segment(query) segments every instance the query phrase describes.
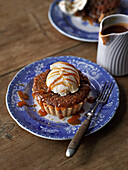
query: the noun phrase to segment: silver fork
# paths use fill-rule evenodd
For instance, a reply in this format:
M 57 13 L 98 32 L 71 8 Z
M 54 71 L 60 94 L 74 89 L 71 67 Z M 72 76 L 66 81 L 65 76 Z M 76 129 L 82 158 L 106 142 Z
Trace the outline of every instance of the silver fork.
M 96 109 L 99 104 L 102 104 L 101 107 L 106 103 L 111 93 L 114 86 L 114 84 L 115 83 L 111 82 L 112 83 L 106 82 L 103 87 L 97 99 L 96 98 L 96 103 L 92 110 L 91 111 L 87 113 L 87 119 L 85 119 L 81 126 L 80 126 L 78 130 L 69 144 L 66 152 L 66 156 L 69 157 L 73 156 L 76 152 L 80 145 L 88 129 L 91 122 L 92 118 L 94 115 Z

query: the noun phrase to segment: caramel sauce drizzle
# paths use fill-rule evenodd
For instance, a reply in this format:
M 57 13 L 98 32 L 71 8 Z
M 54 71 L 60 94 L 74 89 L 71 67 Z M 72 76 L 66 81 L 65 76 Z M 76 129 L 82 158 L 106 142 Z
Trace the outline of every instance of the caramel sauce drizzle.
M 21 100 L 22 99 L 28 100 L 29 98 L 29 96 L 25 93 L 21 91 L 17 91 L 17 93 Z
M 61 67 L 61 69 L 65 70 L 69 70 L 75 72 L 77 74 L 78 74 L 76 68 L 73 69 L 65 67 Z
M 61 115 L 60 114 L 59 119 L 63 119 L 65 117 Z
M 52 86 L 50 89 L 52 90 L 54 87 L 62 84 L 65 86 L 68 86 L 62 81 L 53 85 Z
M 72 80 L 68 78 L 66 78 L 64 79 L 72 82 L 75 84 L 75 81 Z
M 68 80 L 72 82 L 78 87 L 80 82 L 78 73 L 75 67 L 71 65 L 68 63 L 65 64 L 68 65 L 74 68 L 74 69 L 63 67 L 61 67 L 61 69 L 63 69 L 62 73 L 63 72 L 61 75 L 59 73 L 60 68 L 58 68 L 59 67 L 54 67 L 53 70 L 56 69 L 57 69 L 59 70 L 52 73 L 48 76 L 48 80 L 49 79 L 54 76 L 59 75 L 60 75 L 59 77 L 54 80 L 50 85 L 48 89 L 48 91 L 51 91 L 55 86 L 63 84 L 64 86 L 68 86 L 62 81 L 58 83 L 55 82 L 59 81 L 63 76 L 70 76 L 70 75 L 74 77 L 75 79 L 75 81 L 72 80 L 68 78 L 65 78 L 65 80 Z M 71 71 L 75 73 L 70 73 L 66 71 L 65 72 L 66 69 Z M 68 85 L 72 86 L 71 87 L 72 89 L 73 85 L 68 82 Z M 60 61 L 59 63 L 61 63 Z
M 103 35 L 101 34 L 103 33 L 99 32 L 100 37 L 102 38 L 103 44 L 104 45 L 106 45 L 106 42 L 110 41 L 109 40 L 109 36 L 107 35 Z
M 51 73 L 50 74 L 48 77 L 48 79 L 49 79 L 54 76 L 56 75 L 60 75 L 59 72 L 59 70 Z
M 29 99 L 29 96 L 25 93 L 21 91 L 17 91 L 17 93 L 21 101 L 20 100 L 17 104 L 18 107 L 21 107 L 25 105 L 27 106 L 27 105 L 26 101 L 24 101 Z M 25 99 L 25 100 L 24 100 L 24 99 Z
M 59 80 L 63 77 L 64 74 L 59 77 L 53 81 L 50 85 L 48 89 L 48 91 L 51 91 L 55 87 L 59 85 L 62 85 L 63 84 L 64 86 L 68 86 L 65 84 L 64 81 L 61 81 L 62 82 L 56 83 Z M 69 83 L 67 84 L 70 85 L 72 87 L 73 85 Z M 71 79 L 68 79 L 72 81 Z M 66 75 L 67 75 L 67 74 Z M 56 83 L 56 84 L 55 83 Z
M 82 5 L 82 1 L 78 6 L 80 7 Z M 80 1 L 81 0 L 79 0 L 79 1 Z
M 78 78 L 79 80 L 79 76 L 73 73 L 66 73 L 65 75 L 65 73 L 62 75 L 67 76 L 71 76 L 69 75 L 74 76 L 75 79 L 77 83 L 77 87 L 79 83 L 77 79 Z
M 80 113 L 81 114 L 85 111 L 83 107 L 79 110 L 81 111 L 79 111 L 75 114 L 70 117 L 67 121 L 69 124 L 73 125 L 77 125 L 81 124 L 81 120 L 79 120 L 80 117 Z
M 58 73 L 60 71 L 59 70 L 63 69 L 63 70 L 61 71 L 66 72 L 65 70 L 69 70 L 75 73 L 76 73 L 77 77 L 78 75 L 77 70 L 74 70 L 70 68 L 64 67 L 60 67 L 62 68 L 55 67 L 53 70 L 57 69 L 58 71 L 56 71 L 52 73 L 49 74 L 51 75 L 49 76 L 54 75 L 54 73 Z M 67 73 L 69 73 L 68 71 Z
M 39 115 L 43 117 L 47 115 L 47 112 L 44 110 L 40 109 L 38 112 Z
M 62 74 L 61 76 L 57 78 L 52 82 L 48 88 L 48 92 L 50 92 L 53 88 L 54 87 L 57 85 L 59 85 L 61 83 L 62 85 L 62 82 L 64 86 L 64 84 L 62 80 L 59 84 L 57 83 L 56 82 L 62 78 Z M 55 83 L 56 83 L 56 84 L 55 85 Z
M 67 122 L 72 125 L 78 125 L 82 122 L 78 119 L 80 118 L 80 114 L 78 113 L 79 114 L 75 114 L 71 116 L 72 117 L 68 119 Z
M 22 86 L 24 87 L 24 84 L 20 83 L 17 85 Z
M 71 83 L 67 82 L 70 88 L 70 90 L 73 89 L 73 85 Z M 65 78 L 64 80 L 66 80 Z M 66 84 L 66 86 L 67 86 L 67 85 Z
M 70 91 L 67 89 L 65 89 L 59 92 L 62 93 L 66 91 Z
M 85 21 L 88 21 L 90 25 L 93 25 L 93 22 L 97 22 L 95 21 L 97 20 L 89 16 L 85 16 L 81 18 Z
M 41 89 L 34 91 L 32 94 L 33 98 L 35 94 L 35 93 L 39 93 L 42 92 L 46 94 L 49 93 L 43 89 Z
M 21 91 L 17 91 L 17 93 L 21 101 L 20 100 L 17 104 L 18 107 L 21 107 L 25 105 L 29 107 L 35 107 L 36 105 L 37 104 L 32 105 L 28 105 L 26 101 L 24 100 L 29 100 L 29 95 L 28 95 L 25 93 Z
M 25 105 L 27 106 L 27 104 L 25 100 L 23 99 L 16 104 L 18 105 L 16 106 L 21 107 Z

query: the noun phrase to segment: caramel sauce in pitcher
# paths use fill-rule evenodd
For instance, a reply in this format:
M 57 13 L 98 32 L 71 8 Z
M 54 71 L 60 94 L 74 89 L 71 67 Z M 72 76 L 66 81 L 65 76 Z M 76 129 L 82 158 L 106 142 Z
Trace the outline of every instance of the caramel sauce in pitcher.
M 109 40 L 109 34 L 118 33 L 122 33 L 128 31 L 128 23 L 118 23 L 120 24 L 115 24 L 105 28 L 99 33 L 103 41 L 103 44 L 106 45 L 106 42 L 110 41 Z
M 106 28 L 102 30 L 101 34 L 104 35 L 110 34 L 113 33 L 122 33 L 128 31 L 128 24 L 123 24 L 125 25 L 121 24 L 117 24 L 115 25 L 114 25 L 107 27 Z

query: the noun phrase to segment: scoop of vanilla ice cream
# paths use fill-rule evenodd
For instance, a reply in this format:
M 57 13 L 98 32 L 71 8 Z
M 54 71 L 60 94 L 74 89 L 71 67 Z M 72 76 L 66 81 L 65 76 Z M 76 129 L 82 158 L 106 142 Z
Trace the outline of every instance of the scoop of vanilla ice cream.
M 46 81 L 46 83 L 49 88 L 49 90 L 55 92 L 53 93 L 58 93 L 59 95 L 64 96 L 71 92 L 71 93 L 75 93 L 78 89 L 80 85 L 80 79 L 79 74 L 76 68 L 72 65 L 66 62 L 57 62 L 53 64 L 50 67 L 51 70 L 47 76 Z
M 60 0 L 59 6 L 62 12 L 66 13 L 67 14 L 71 14 L 71 15 L 75 13 L 79 10 L 82 10 L 85 6 L 87 2 L 87 0 L 73 0 L 73 2 L 72 2 L 68 0 L 62 0 L 61 2 Z

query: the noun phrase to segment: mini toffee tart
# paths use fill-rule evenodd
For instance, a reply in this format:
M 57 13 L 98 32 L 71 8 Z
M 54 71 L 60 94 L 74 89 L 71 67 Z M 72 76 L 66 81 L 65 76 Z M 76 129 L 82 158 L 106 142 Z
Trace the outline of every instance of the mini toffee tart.
M 33 94 L 33 98 L 35 98 L 42 110 L 46 111 L 49 114 L 58 116 L 60 118 L 64 117 L 69 116 L 78 112 L 79 112 L 83 105 L 86 101 L 89 94 L 91 90 L 90 84 L 88 78 L 81 73 L 81 71 L 77 70 L 74 66 L 66 62 L 56 62 L 50 66 L 50 70 L 45 70 L 47 71 L 43 72 L 35 77 L 34 76 L 33 90 L 32 88 Z

